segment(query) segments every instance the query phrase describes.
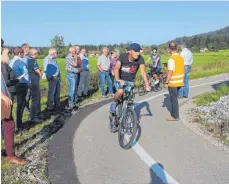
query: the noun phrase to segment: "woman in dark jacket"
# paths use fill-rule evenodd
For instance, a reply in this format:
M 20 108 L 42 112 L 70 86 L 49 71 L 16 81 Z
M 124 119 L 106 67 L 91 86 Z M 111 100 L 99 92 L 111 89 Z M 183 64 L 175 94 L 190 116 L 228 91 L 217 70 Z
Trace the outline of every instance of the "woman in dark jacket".
M 13 164 L 20 165 L 24 165 L 28 163 L 28 161 L 23 159 L 21 159 L 15 155 L 14 144 L 14 137 L 15 123 L 12 116 L 12 107 L 10 107 L 12 103 L 12 102 L 9 97 L 11 96 L 9 89 L 8 90 L 7 85 L 11 87 L 11 88 L 12 92 L 14 92 L 14 89 L 12 87 L 13 86 L 18 82 L 13 73 L 11 68 L 8 68 L 7 63 L 9 59 L 8 54 L 4 53 L 4 49 L 2 53 L 1 72 L 1 104 L 2 102 L 1 111 L 2 112 L 1 119 L 1 123 L 3 128 L 4 126 L 4 140 L 6 152 L 6 160 Z M 6 83 L 5 79 L 6 77 L 7 81 Z M 5 52 L 7 51 L 8 53 L 7 49 Z M 8 71 L 9 73 L 6 72 Z
M 3 50 L 1 66 L 1 71 L 5 81 L 7 87 L 9 91 L 11 100 L 14 101 L 14 97 L 16 94 L 16 85 L 18 84 L 19 80 L 19 79 L 16 78 L 16 75 L 12 68 L 8 65 L 9 57 L 7 57 L 9 52 L 9 49 L 8 48 L 4 48 Z

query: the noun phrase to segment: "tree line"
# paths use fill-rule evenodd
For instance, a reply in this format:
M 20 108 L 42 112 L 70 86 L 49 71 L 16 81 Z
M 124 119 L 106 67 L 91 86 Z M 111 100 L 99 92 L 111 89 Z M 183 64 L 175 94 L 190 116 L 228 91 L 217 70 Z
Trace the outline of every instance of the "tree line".
M 200 52 L 200 50 L 206 48 L 210 51 L 216 51 L 224 49 L 229 49 L 229 26 L 222 29 L 215 31 L 207 33 L 192 36 L 188 37 L 183 37 L 177 38 L 166 43 L 159 45 L 151 44 L 153 45 L 141 45 L 144 49 L 144 54 L 149 54 L 152 49 L 156 47 L 158 48 L 158 52 L 162 54 L 163 54 L 167 53 L 168 43 L 171 42 L 176 42 L 178 45 L 184 43 L 193 51 L 191 52 Z M 75 46 L 70 43 L 66 45 L 65 46 L 64 37 L 62 36 L 57 35 L 50 39 L 50 47 L 38 47 L 38 50 L 39 48 L 41 54 L 41 58 L 43 58 L 48 55 L 49 48 L 52 47 L 56 48 L 58 53 L 58 57 L 60 58 L 64 58 L 68 52 L 68 50 L 70 46 Z M 126 43 L 115 44 L 103 45 L 105 44 L 96 45 L 88 44 L 84 45 L 80 45 L 82 49 L 83 48 L 84 48 L 88 51 L 100 51 L 101 53 L 102 48 L 106 46 L 111 50 L 115 50 L 113 49 L 119 50 L 119 53 L 123 53 L 128 46 L 132 43 L 131 41 L 127 41 Z

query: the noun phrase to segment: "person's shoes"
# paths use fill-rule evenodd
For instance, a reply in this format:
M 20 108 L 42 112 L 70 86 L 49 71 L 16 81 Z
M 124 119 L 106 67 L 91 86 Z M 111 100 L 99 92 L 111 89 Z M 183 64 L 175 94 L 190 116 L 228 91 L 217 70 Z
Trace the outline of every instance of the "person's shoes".
M 110 128 L 110 130 L 112 133 L 116 133 L 118 131 L 118 127 L 117 127 L 114 125 L 113 124 Z
M 107 98 L 104 94 L 102 97 L 103 98 Z
M 171 116 L 172 117 L 170 117 L 165 120 L 170 121 L 179 121 L 179 118 L 175 118 Z
M 114 94 L 109 94 L 110 97 L 114 97 Z
M 182 99 L 184 97 L 182 96 L 178 96 L 178 99 Z
M 69 105 L 66 109 L 70 111 L 73 110 L 73 109 L 75 105 Z
M 110 113 L 115 113 L 116 111 L 116 104 L 114 103 L 113 102 L 110 106 Z
M 22 166 L 27 164 L 30 162 L 24 159 L 21 159 L 15 156 L 6 156 L 6 160 L 8 161 L 12 164 L 18 165 Z
M 184 96 L 184 98 L 188 98 L 188 96 Z

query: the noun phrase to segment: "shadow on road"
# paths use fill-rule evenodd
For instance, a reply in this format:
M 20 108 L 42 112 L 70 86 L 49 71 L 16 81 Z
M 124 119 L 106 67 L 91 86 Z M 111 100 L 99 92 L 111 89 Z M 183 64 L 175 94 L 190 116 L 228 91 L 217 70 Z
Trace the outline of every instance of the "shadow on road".
M 138 121 L 140 122 L 141 117 L 144 116 L 153 116 L 153 115 L 150 109 L 149 104 L 148 102 L 143 102 L 141 103 L 136 103 L 135 112 L 136 112 Z M 145 107 L 146 109 L 148 113 L 149 114 L 141 114 L 142 109 L 144 109 Z
M 164 172 L 164 168 L 162 164 L 160 163 L 155 163 L 157 164 L 152 165 L 150 169 L 149 170 L 151 178 L 151 180 L 149 184 L 166 184 L 168 183 L 166 179 L 165 173 Z
M 163 102 L 162 107 L 166 107 L 169 112 L 171 112 L 171 103 L 169 94 L 165 94 L 164 97 L 164 102 L 163 100 L 162 104 Z
M 224 81 L 226 82 L 222 82 L 215 84 L 212 85 L 212 88 L 216 90 L 216 89 L 222 85 L 225 85 L 229 86 L 229 81 Z

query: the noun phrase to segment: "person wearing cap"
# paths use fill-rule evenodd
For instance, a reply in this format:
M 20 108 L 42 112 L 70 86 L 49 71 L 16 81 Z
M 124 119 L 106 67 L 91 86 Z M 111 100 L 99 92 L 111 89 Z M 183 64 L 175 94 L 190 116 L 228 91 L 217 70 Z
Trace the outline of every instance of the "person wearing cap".
M 54 111 L 54 109 L 58 111 L 60 110 L 60 71 L 59 66 L 56 60 L 57 54 L 57 50 L 54 48 L 50 48 L 49 51 L 49 55 L 44 58 L 43 63 L 44 72 L 47 80 L 48 80 L 49 90 L 48 89 L 47 105 L 47 109 L 49 112 Z
M 107 97 L 105 95 L 105 88 L 104 90 L 105 85 L 105 81 L 107 81 L 108 85 L 109 94 L 112 96 L 113 96 L 112 79 L 111 81 L 110 73 L 111 63 L 109 57 L 108 58 L 109 51 L 107 47 L 104 47 L 103 49 L 103 53 L 102 55 L 98 57 L 97 66 L 98 71 L 99 69 L 100 86 L 102 95 L 103 98 Z
M 181 46 L 181 50 L 182 50 L 180 54 L 181 56 L 184 60 L 185 69 L 184 82 L 184 86 L 179 89 L 178 93 L 178 97 L 181 98 L 188 98 L 189 92 L 189 75 L 191 71 L 191 66 L 193 62 L 193 57 L 192 52 L 188 49 L 187 49 L 185 44 L 182 44 Z
M 124 92 L 124 85 L 128 85 L 128 82 L 134 82 L 138 69 L 140 68 L 141 74 L 145 84 L 147 92 L 151 90 L 151 88 L 148 81 L 146 73 L 146 68 L 145 64 L 144 59 L 140 54 L 141 49 L 140 45 L 136 43 L 132 43 L 128 48 L 128 53 L 124 53 L 120 55 L 117 61 L 115 68 L 115 79 L 114 84 L 116 88 L 117 91 L 114 96 L 113 102 L 112 102 L 110 107 L 110 111 L 112 114 L 115 113 L 118 100 L 119 99 L 123 96 Z M 112 125 L 111 128 L 111 132 L 115 132 L 118 128 L 114 125 Z
M 184 61 L 182 57 L 177 53 L 177 44 L 175 43 L 170 43 L 169 46 L 169 51 L 171 55 L 170 59 L 168 61 L 168 69 L 167 76 L 165 84 L 166 89 L 168 87 L 171 103 L 172 108 L 171 109 L 171 117 L 167 118 L 167 121 L 178 121 L 179 119 L 179 114 L 178 95 L 178 91 L 184 84 Z

